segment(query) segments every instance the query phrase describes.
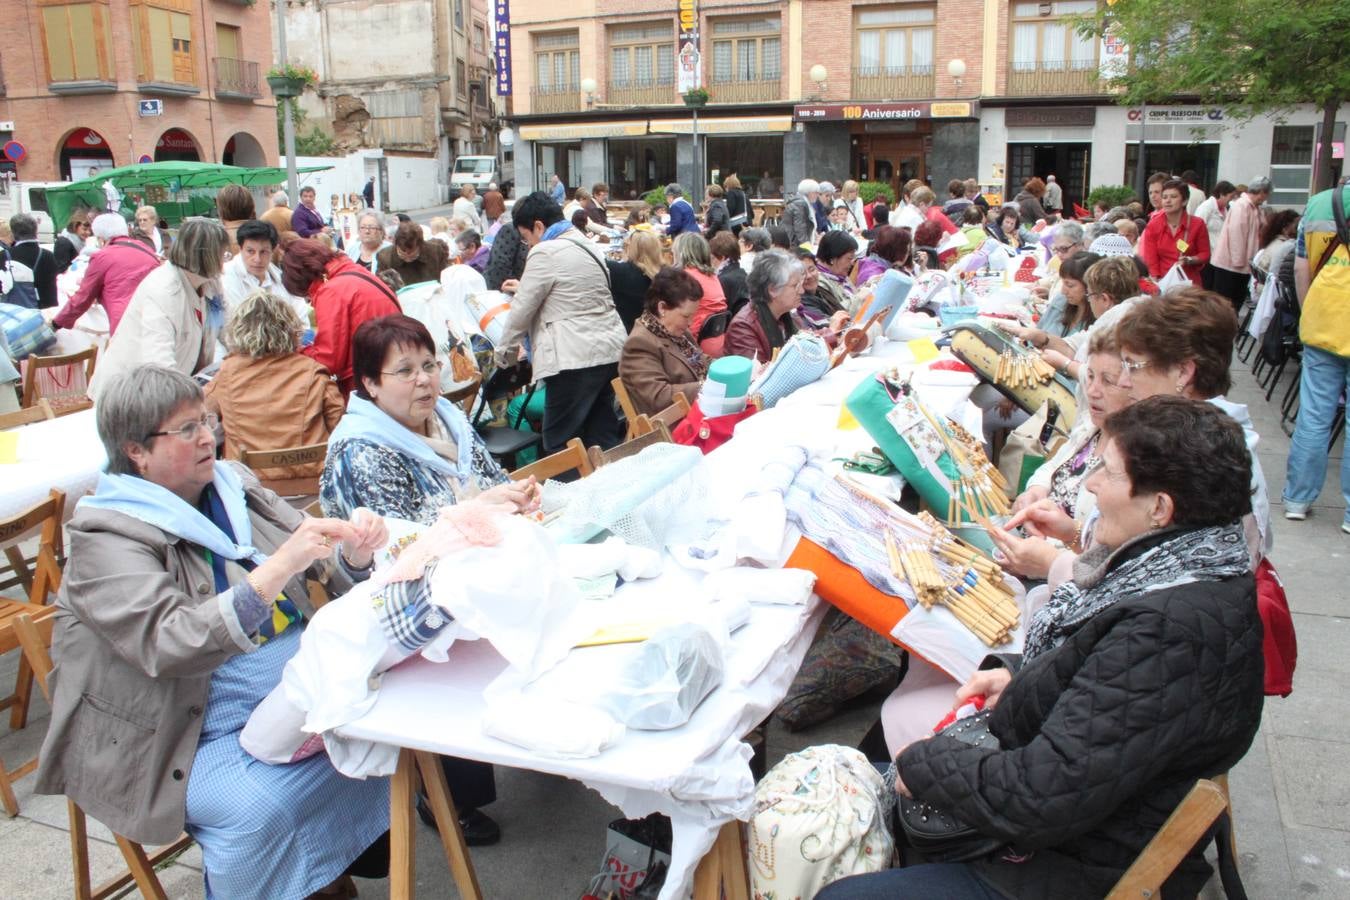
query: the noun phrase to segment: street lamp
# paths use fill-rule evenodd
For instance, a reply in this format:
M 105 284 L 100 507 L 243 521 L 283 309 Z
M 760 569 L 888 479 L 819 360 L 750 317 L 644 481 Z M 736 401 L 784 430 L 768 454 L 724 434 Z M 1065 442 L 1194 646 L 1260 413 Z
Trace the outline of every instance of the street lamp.
M 823 64 L 814 64 L 809 71 L 809 78 L 816 84 L 819 95 L 823 96 L 827 89 L 828 70 Z
M 947 66 L 947 72 L 952 79 L 957 93 L 962 89 L 964 77 L 967 71 L 967 65 L 962 59 L 958 58 L 951 59 Z
M 588 77 L 582 79 L 580 83 L 580 89 L 586 96 L 586 102 L 588 109 L 593 106 L 595 95 L 598 89 L 598 84 L 594 78 Z

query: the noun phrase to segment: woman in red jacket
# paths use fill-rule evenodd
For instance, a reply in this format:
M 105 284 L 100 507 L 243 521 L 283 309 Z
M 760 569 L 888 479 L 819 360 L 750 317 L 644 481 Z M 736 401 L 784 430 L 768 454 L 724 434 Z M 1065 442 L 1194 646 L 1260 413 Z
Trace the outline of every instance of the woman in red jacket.
M 358 326 L 370 319 L 402 312 L 394 293 L 366 269 L 341 253 L 329 249 L 313 239 L 301 239 L 289 244 L 283 260 L 283 287 L 295 296 L 308 296 L 315 311 L 316 336 L 313 344 L 301 351 L 334 373 L 345 398 L 355 386 L 352 361 L 352 336 Z
M 1204 220 L 1189 214 L 1185 208 L 1190 188 L 1179 179 L 1171 179 L 1164 184 L 1162 190 L 1162 213 L 1151 218 L 1137 245 L 1138 254 L 1148 267 L 1150 276 L 1157 280 L 1163 277 L 1179 261 L 1185 273 L 1196 286 L 1202 286 L 1202 272 L 1210 256 L 1209 233 Z

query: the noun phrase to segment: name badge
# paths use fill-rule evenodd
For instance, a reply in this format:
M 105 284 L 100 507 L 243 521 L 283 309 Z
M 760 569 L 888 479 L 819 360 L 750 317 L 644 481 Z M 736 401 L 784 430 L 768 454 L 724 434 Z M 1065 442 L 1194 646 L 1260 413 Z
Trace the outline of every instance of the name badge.
M 1176 248 L 1179 252 L 1184 254 L 1188 250 L 1189 246 L 1187 242 L 1183 239 L 1178 239 L 1176 242 Z

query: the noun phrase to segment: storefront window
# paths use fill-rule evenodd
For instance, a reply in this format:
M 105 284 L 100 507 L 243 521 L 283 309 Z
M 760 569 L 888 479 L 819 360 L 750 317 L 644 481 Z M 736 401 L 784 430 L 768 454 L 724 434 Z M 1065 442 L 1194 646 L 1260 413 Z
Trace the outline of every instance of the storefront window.
M 783 136 L 775 134 L 767 135 L 716 136 L 706 138 L 704 155 L 709 176 L 720 184 L 731 174 L 736 173 L 747 195 L 753 198 L 775 199 L 782 197 Z
M 579 142 L 567 142 L 563 143 L 535 143 L 536 186 L 542 190 L 548 190 L 551 176 L 556 173 L 565 186 L 572 188 L 579 184 L 581 151 Z
M 1195 171 L 1200 176 L 1200 186 L 1208 190 L 1218 181 L 1219 143 L 1181 144 L 1148 143 L 1146 153 L 1146 174 L 1157 172 L 1177 174 L 1189 169 Z M 1136 186 L 1136 168 L 1138 156 L 1138 142 L 1131 142 L 1126 146 L 1126 161 L 1123 184 Z
M 670 138 L 613 139 L 608 140 L 608 182 L 613 200 L 634 200 L 651 190 L 676 181 L 676 139 Z

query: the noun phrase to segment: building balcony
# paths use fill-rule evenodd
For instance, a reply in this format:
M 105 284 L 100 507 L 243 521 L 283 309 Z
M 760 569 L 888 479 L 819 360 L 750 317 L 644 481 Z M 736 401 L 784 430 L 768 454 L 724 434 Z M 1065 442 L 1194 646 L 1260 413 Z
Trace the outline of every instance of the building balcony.
M 776 101 L 782 98 L 781 78 L 773 78 L 764 80 L 738 80 L 714 81 L 708 87 L 711 103 L 747 103 Z
M 542 114 L 576 112 L 582 109 L 581 91 L 578 83 L 551 87 L 535 87 L 531 89 L 530 100 L 530 112 L 534 114 Z
M 217 98 L 250 101 L 261 98 L 259 63 L 227 57 L 214 57 L 213 61 L 215 69 L 215 91 Z
M 182 81 L 150 80 L 143 80 L 138 82 L 137 88 L 139 93 L 155 96 L 194 96 L 201 93 L 201 88 L 193 83 Z
M 604 101 L 610 105 L 652 106 L 663 105 L 672 105 L 682 103 L 682 99 L 676 88 L 675 79 L 640 79 L 621 81 L 609 81 Z
M 99 78 L 52 82 L 48 84 L 49 91 L 54 94 L 65 95 L 93 94 L 102 93 L 113 93 L 117 91 L 117 82 L 111 79 Z
M 1013 63 L 1008 75 L 1007 96 L 1095 95 L 1103 93 L 1097 59 L 1087 60 L 1044 60 L 1027 63 Z
M 926 99 L 935 96 L 935 75 L 932 65 L 918 66 L 883 66 L 861 67 L 852 70 L 851 98 L 855 100 L 891 100 Z

